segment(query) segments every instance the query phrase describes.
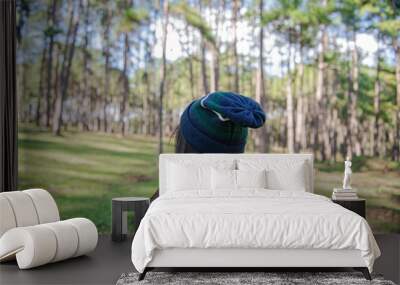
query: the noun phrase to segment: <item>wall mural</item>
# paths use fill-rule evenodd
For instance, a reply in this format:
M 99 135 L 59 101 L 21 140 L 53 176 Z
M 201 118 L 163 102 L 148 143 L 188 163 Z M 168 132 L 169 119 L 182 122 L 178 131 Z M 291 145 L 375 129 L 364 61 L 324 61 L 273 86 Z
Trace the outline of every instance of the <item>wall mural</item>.
M 17 38 L 18 42 L 17 63 L 19 114 L 19 189 L 42 187 L 49 190 L 57 201 L 63 219 L 80 216 L 94 220 L 101 232 L 110 232 L 111 198 L 119 196 L 151 196 L 157 187 L 157 157 L 160 152 L 173 152 L 174 132 L 179 122 L 179 116 L 188 103 L 215 90 L 234 91 L 253 98 L 260 103 L 267 114 L 266 126 L 250 132 L 246 152 L 301 152 L 314 153 L 316 161 L 316 193 L 331 196 L 333 188 L 342 186 L 345 157 L 352 157 L 352 187 L 358 189 L 358 195 L 367 199 L 367 217 L 375 232 L 400 232 L 400 66 L 399 11 L 391 1 L 324 0 L 274 1 L 213 0 L 209 1 L 79 0 L 18 0 Z

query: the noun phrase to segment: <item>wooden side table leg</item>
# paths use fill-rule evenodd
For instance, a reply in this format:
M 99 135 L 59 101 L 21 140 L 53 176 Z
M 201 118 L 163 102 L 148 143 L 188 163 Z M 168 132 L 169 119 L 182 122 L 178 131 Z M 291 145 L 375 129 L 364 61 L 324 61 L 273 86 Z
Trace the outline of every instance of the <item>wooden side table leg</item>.
M 122 241 L 123 237 L 122 236 L 122 210 L 122 204 L 117 202 L 112 201 L 112 241 Z

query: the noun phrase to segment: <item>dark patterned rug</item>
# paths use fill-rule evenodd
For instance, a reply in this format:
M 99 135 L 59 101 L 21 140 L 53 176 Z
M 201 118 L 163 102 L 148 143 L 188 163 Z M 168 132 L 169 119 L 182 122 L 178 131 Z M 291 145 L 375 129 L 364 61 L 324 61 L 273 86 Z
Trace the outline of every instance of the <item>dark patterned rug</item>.
M 396 285 L 392 281 L 384 280 L 382 276 L 378 275 L 372 275 L 373 281 L 366 280 L 361 273 L 357 272 L 267 272 L 148 272 L 144 280 L 138 282 L 138 273 L 134 273 L 122 274 L 117 283 L 117 285 L 155 284 L 159 285 L 168 284 L 176 285 L 193 284 L 197 284 L 230 285 L 235 284 L 240 285 L 244 284 L 291 285 L 303 284 L 346 285 L 360 284 L 377 285 Z

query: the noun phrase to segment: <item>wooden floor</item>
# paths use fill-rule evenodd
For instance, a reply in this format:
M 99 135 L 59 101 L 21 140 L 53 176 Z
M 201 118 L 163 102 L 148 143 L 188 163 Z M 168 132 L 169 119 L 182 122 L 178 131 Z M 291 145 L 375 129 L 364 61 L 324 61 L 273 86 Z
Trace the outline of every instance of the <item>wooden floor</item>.
M 92 253 L 87 256 L 80 257 L 28 270 L 19 270 L 15 262 L 9 262 L 0 265 L 0 285 L 17 284 L 115 284 L 121 274 L 125 272 L 130 272 L 135 271 L 130 259 L 130 253 L 131 239 L 118 243 L 112 242 L 109 236 L 100 236 L 97 249 Z M 376 235 L 376 239 L 382 252 L 382 256 L 376 261 L 374 271 L 383 274 L 385 278 L 393 281 L 398 284 L 400 281 L 400 235 L 390 234 L 392 235 Z M 309 269 L 306 271 L 315 271 Z M 342 270 L 338 268 L 338 271 Z

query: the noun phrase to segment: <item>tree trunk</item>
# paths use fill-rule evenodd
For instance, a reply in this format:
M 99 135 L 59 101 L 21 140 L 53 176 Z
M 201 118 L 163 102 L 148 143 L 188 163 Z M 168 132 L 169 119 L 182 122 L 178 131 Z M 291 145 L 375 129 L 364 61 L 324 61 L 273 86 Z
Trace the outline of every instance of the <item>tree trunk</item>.
M 261 107 L 265 110 L 267 105 L 267 101 L 265 89 L 264 62 L 264 28 L 261 22 L 262 17 L 264 8 L 264 1 L 260 0 L 259 5 L 259 18 L 260 22 L 259 43 L 259 49 L 258 64 L 256 82 L 256 101 L 260 103 Z M 254 130 L 254 138 L 255 150 L 261 153 L 265 153 L 269 151 L 269 141 L 267 127 L 267 123 L 258 130 Z
M 107 113 L 107 109 L 109 101 L 110 95 L 110 83 L 111 79 L 110 74 L 110 62 L 111 52 L 110 54 L 111 46 L 110 36 L 111 30 L 111 23 L 112 13 L 109 2 L 107 2 L 105 22 L 104 33 L 104 42 L 103 53 L 105 58 L 104 73 L 104 80 L 103 111 L 103 132 L 111 132 L 111 123 L 108 122 Z
M 51 98 L 52 76 L 53 57 L 54 41 L 54 34 L 52 31 L 49 37 L 48 53 L 47 68 L 47 80 L 46 101 L 46 119 L 45 123 L 46 127 L 50 127 L 51 107 Z M 56 17 L 57 7 L 57 0 L 53 0 L 52 3 L 50 22 L 51 27 L 55 28 L 57 21 Z
M 211 52 L 210 71 L 211 69 L 211 86 L 210 90 L 211 92 L 218 91 L 219 87 L 219 52 L 217 47 L 215 46 L 216 47 L 212 47 Z
M 88 50 L 89 44 L 89 34 L 90 18 L 89 20 L 90 12 L 90 0 L 86 0 L 85 9 L 85 33 L 84 37 L 83 60 L 83 86 L 82 95 L 84 104 L 83 105 L 83 115 L 80 124 L 82 128 L 88 130 L 89 128 L 89 115 L 91 111 L 90 104 L 91 106 L 91 97 L 89 93 L 89 48 Z
M 293 104 L 292 83 L 291 66 L 292 57 L 290 40 L 289 38 L 288 55 L 287 69 L 286 96 L 286 105 L 287 127 L 287 150 L 290 154 L 294 152 L 294 127 L 293 108 Z
M 218 9 L 216 9 L 215 16 L 215 25 L 214 34 L 215 42 L 211 47 L 211 58 L 210 62 L 211 80 L 211 92 L 220 90 L 219 89 L 219 85 L 220 69 L 219 71 L 220 63 L 220 53 L 219 46 L 220 48 L 219 33 L 219 28 L 221 19 L 220 19 L 224 14 L 224 10 L 220 11 L 220 8 L 224 9 L 225 7 L 225 2 L 221 3 L 221 1 L 217 1 Z
M 159 154 L 163 153 L 163 102 L 165 90 L 166 78 L 167 75 L 166 70 L 166 47 L 167 37 L 169 18 L 169 0 L 165 0 L 163 4 L 163 13 L 164 15 L 162 41 L 162 61 L 161 78 L 159 90 L 160 95 L 159 98 L 159 125 L 159 144 L 158 148 Z
M 373 134 L 372 147 L 374 156 L 379 156 L 380 142 L 379 137 L 380 129 L 379 131 L 380 125 L 380 108 L 381 102 L 380 98 L 381 88 L 380 82 L 381 60 L 381 49 L 380 47 L 381 35 L 379 32 L 378 37 L 378 47 L 376 53 L 376 58 L 377 62 L 376 69 L 376 74 L 374 86 L 374 113 Z
M 204 95 L 208 94 L 210 92 L 208 84 L 207 76 L 206 57 L 206 44 L 204 39 L 202 35 L 201 38 L 201 74 L 202 78 L 203 90 Z
M 128 117 L 128 111 L 127 113 L 128 105 L 128 98 L 130 93 L 129 82 L 129 77 L 128 73 L 129 69 L 129 57 L 130 53 L 129 48 L 129 32 L 125 32 L 124 35 L 124 43 L 123 66 L 123 90 L 121 108 L 121 114 L 120 119 L 122 134 L 123 136 L 127 135 L 128 131 L 128 127 L 129 125 L 127 115 Z M 126 1 L 126 5 L 128 8 L 131 4 L 131 2 L 130 1 Z
M 358 138 L 358 128 L 359 128 L 357 112 L 357 104 L 359 89 L 359 81 L 358 53 L 356 45 L 356 32 L 353 27 L 352 36 L 353 47 L 351 53 L 352 60 L 351 65 L 351 70 L 349 86 L 350 90 L 349 95 L 349 108 L 350 114 L 348 115 L 347 138 L 347 156 L 350 157 L 354 154 L 358 156 L 361 155 L 361 147 Z
M 42 107 L 41 104 L 41 99 L 43 95 L 44 91 L 44 82 L 46 58 L 47 50 L 47 46 L 45 46 L 43 50 L 41 62 L 40 73 L 39 85 L 38 96 L 37 106 L 36 111 L 35 120 L 36 126 L 39 126 L 40 124 L 41 112 Z
M 61 74 L 60 69 L 60 56 L 62 53 L 62 49 L 60 45 L 56 45 L 56 60 L 54 74 L 55 72 L 54 88 L 53 93 L 54 95 L 52 99 L 51 108 L 52 111 L 51 116 L 53 116 L 55 108 L 59 90 L 59 79 Z
M 147 66 L 145 67 L 144 82 L 145 86 L 144 87 L 144 94 L 142 103 L 143 105 L 143 113 L 142 132 L 143 134 L 147 135 L 149 134 L 149 130 L 150 120 L 151 119 L 150 114 L 150 104 L 149 100 L 151 91 L 150 92 L 149 80 L 148 78 L 149 74 L 147 72 Z
M 339 70 L 335 66 L 331 73 L 331 78 L 330 82 L 331 88 L 331 121 L 332 121 L 330 133 L 331 150 L 331 154 L 334 161 L 337 161 L 338 143 L 338 138 L 341 126 L 337 104 L 337 93 L 340 88 L 340 83 Z M 336 41 L 334 38 L 334 48 L 336 48 Z
M 315 141 L 316 145 L 320 148 L 321 158 L 323 160 L 330 159 L 331 154 L 330 150 L 329 131 L 328 123 L 326 119 L 328 112 L 327 108 L 328 100 L 326 92 L 324 92 L 327 83 L 326 76 L 327 69 L 324 57 L 326 52 L 328 48 L 328 40 L 327 27 L 324 25 L 322 25 L 320 30 L 321 36 L 321 49 L 318 55 L 318 71 L 317 75 L 316 98 L 316 112 L 317 118 L 316 123 L 318 132 L 316 132 L 316 136 Z
M 238 15 L 240 7 L 239 8 L 240 4 L 239 1 L 241 0 L 234 0 L 233 5 L 233 13 L 232 11 L 233 17 L 232 19 L 233 23 L 233 38 L 234 36 L 233 43 L 233 48 L 234 68 L 234 91 L 238 93 L 240 92 L 239 85 L 239 61 L 237 47 L 237 29 Z
M 195 99 L 194 88 L 194 77 L 193 64 L 192 53 L 191 55 L 188 48 L 187 50 L 188 61 L 189 69 L 189 76 L 190 84 L 191 98 L 194 99 Z M 185 29 L 185 34 L 188 41 L 189 41 L 190 36 L 188 24 L 186 24 Z
M 396 63 L 396 98 L 395 119 L 395 128 L 394 141 L 392 155 L 392 159 L 396 161 L 400 161 L 400 106 L 400 45 L 397 39 L 398 38 L 393 38 L 393 45 L 395 53 Z
M 75 12 L 74 3 L 70 4 L 72 5 L 70 16 L 70 19 L 68 31 L 66 40 L 65 44 L 64 57 L 61 72 L 61 83 L 60 94 L 57 96 L 55 109 L 53 119 L 53 135 L 61 135 L 62 120 L 63 108 L 63 104 L 67 94 L 69 80 L 72 61 L 74 55 L 76 39 L 79 26 L 79 19 L 80 13 L 82 9 L 82 0 L 79 0 L 79 9 L 77 14 L 75 17 Z M 70 44 L 69 41 L 72 34 L 72 40 Z
M 296 112 L 296 117 L 295 140 L 295 152 L 299 152 L 305 148 L 306 140 L 305 132 L 306 130 L 305 125 L 305 121 L 304 108 L 305 110 L 304 101 L 304 96 L 303 92 L 304 82 L 304 69 L 303 52 L 303 48 L 304 47 L 300 46 L 299 56 L 300 60 L 298 67 L 298 74 L 299 80 L 297 101 Z

